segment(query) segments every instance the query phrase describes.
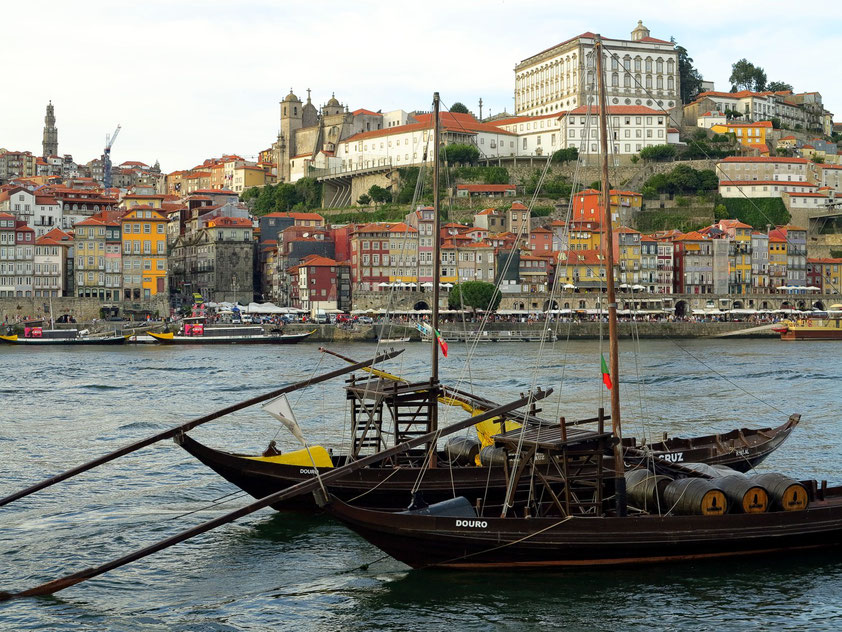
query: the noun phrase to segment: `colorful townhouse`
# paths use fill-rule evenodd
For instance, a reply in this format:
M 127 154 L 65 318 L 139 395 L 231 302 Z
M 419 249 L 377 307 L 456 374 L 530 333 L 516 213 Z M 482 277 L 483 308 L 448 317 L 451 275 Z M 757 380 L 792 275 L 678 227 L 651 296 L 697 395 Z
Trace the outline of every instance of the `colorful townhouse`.
M 154 296 L 168 293 L 167 270 L 167 218 L 163 213 L 148 206 L 136 206 L 129 210 L 121 219 L 122 264 L 123 282 L 123 296 L 124 300 L 148 299 Z

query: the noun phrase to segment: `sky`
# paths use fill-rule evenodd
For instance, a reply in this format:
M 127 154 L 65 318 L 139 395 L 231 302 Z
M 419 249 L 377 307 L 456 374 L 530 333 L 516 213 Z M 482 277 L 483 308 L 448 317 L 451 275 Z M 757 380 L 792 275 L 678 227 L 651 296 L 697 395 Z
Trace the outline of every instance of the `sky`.
M 430 110 L 433 91 L 439 91 L 445 107 L 461 101 L 476 114 L 481 97 L 485 116 L 513 109 L 514 67 L 521 60 L 588 30 L 610 38 L 627 39 L 640 19 L 655 38 L 674 39 L 688 50 L 698 71 L 719 90 L 728 91 L 731 64 L 743 57 L 765 69 L 768 79 L 789 82 L 796 91 L 820 91 L 825 107 L 842 119 L 842 88 L 835 69 L 842 44 L 842 2 L 817 0 L 801 11 L 791 1 L 770 0 L 766 2 L 661 0 L 567 3 L 556 0 L 430 0 L 408 3 L 385 0 L 286 2 L 279 0 L 143 0 L 4 2 L 0 8 L 3 26 L 1 65 L 7 78 L 0 92 L 0 148 L 40 154 L 46 103 L 51 100 L 56 110 L 60 154 L 69 153 L 81 164 L 101 155 L 106 135 L 123 126 L 111 152 L 115 164 L 135 159 L 152 165 L 158 159 L 164 172 L 191 168 L 209 157 L 235 153 L 249 160 L 275 140 L 279 126 L 279 102 L 291 89 L 304 101 L 309 87 L 317 108 L 334 94 L 352 110 Z

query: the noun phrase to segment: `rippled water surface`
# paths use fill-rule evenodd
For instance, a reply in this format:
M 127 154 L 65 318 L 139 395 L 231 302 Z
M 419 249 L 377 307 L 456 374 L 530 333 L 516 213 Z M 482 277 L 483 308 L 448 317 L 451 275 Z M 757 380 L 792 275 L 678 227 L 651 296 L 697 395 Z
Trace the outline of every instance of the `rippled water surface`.
M 608 630 L 837 630 L 842 628 L 842 553 L 681 565 L 606 572 L 479 574 L 409 571 L 328 518 L 262 511 L 50 597 L 0 604 L 0 630 L 440 630 L 531 629 Z M 0 496 L 191 418 L 341 365 L 309 343 L 290 347 L 132 347 L 108 349 L 0 349 Z M 658 437 L 662 431 L 684 436 L 782 423 L 791 412 L 801 412 L 804 420 L 787 443 L 764 464 L 762 469 L 842 483 L 842 446 L 839 343 L 784 343 L 773 340 L 713 341 L 644 341 L 638 354 L 630 342 L 621 345 L 624 428 L 627 435 Z M 230 494 L 236 490 L 170 442 L 161 442 L 0 509 L 0 590 L 19 590 L 114 558 L 247 503 L 244 497 Z M 469 371 L 464 368 L 465 346 L 452 344 L 450 357 L 441 361 L 442 378 L 504 403 L 535 384 L 557 389 L 543 405 L 544 416 L 592 416 L 606 394 L 599 377 L 598 341 L 548 344 L 538 360 L 538 344 L 499 343 L 479 347 Z M 341 449 L 348 423 L 341 379 L 290 396 L 305 433 L 313 441 Z M 244 452 L 261 452 L 271 438 L 292 449 L 293 443 L 272 418 L 252 407 L 192 431 L 194 437 L 213 446 Z M 408 345 L 405 353 L 388 365 L 396 372 L 423 379 L 430 355 L 426 346 Z M 360 360 L 371 356 L 375 345 L 355 344 L 335 349 Z M 465 413 L 442 409 L 448 420 Z

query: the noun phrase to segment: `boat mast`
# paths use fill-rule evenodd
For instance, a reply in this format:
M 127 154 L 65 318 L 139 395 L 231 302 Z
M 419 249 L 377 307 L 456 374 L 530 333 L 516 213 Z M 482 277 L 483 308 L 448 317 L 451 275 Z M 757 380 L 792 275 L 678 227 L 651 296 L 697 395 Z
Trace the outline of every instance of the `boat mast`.
M 610 371 L 612 386 L 610 391 L 612 430 L 617 442 L 614 446 L 615 496 L 617 516 L 625 516 L 627 511 L 626 486 L 623 457 L 621 420 L 620 415 L 618 342 L 617 325 L 617 307 L 614 282 L 613 229 L 610 198 L 610 186 L 608 174 L 608 141 L 607 118 L 607 101 L 605 93 L 605 80 L 603 66 L 603 46 L 601 36 L 596 34 L 594 50 L 598 83 L 600 142 L 602 158 L 601 194 L 604 207 L 603 224 L 605 239 L 606 278 L 608 305 Z
M 433 330 L 431 338 L 432 345 L 431 370 L 431 378 L 433 386 L 438 383 L 438 343 L 436 333 L 439 329 L 440 274 L 441 270 L 440 253 L 440 224 L 439 173 L 440 151 L 439 139 L 440 133 L 440 98 L 438 92 L 434 92 L 433 98 L 434 112 L 433 165 L 433 205 L 434 209 L 433 242 L 434 247 L 433 260 L 433 297 L 431 309 L 431 323 Z M 431 431 L 437 428 L 437 415 L 434 414 L 431 420 Z

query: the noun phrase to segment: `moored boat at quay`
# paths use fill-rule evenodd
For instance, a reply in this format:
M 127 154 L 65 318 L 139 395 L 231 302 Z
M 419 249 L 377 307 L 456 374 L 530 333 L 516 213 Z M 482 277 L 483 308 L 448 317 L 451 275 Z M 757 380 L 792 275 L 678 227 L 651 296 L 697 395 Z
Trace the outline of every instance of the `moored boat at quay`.
M 836 313 L 832 316 L 807 318 L 792 320 L 785 320 L 774 326 L 772 330 L 780 334 L 782 340 L 842 340 L 842 313 Z
M 121 345 L 126 343 L 127 336 L 114 334 L 92 335 L 85 330 L 80 331 L 76 329 L 44 329 L 40 327 L 25 327 L 23 335 L 14 334 L 0 335 L 0 342 L 8 344 L 38 347 L 60 345 L 68 346 L 77 345 Z
M 296 334 L 284 334 L 280 331 L 267 333 L 262 326 L 230 325 L 209 326 L 202 323 L 185 323 L 179 333 L 167 332 L 161 333 L 147 332 L 157 342 L 163 344 L 294 344 L 303 340 L 312 335 L 313 331 Z

